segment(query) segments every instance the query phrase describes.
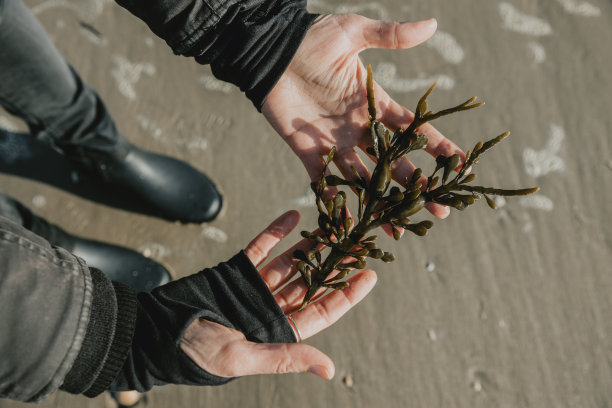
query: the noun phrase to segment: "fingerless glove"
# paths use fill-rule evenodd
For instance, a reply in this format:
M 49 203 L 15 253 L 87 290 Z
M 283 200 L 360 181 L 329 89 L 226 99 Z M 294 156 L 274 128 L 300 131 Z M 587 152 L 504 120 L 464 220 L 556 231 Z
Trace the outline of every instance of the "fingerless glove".
M 135 294 L 123 286 L 114 293 L 118 310 L 116 319 L 97 319 L 99 324 L 88 331 L 83 345 L 93 350 L 92 344 L 107 341 L 111 346 L 97 345 L 96 350 L 108 350 L 103 357 L 82 350 L 73 368 L 66 378 L 64 389 L 73 392 L 81 392 L 92 398 L 106 389 L 117 391 L 128 390 L 147 391 L 154 386 L 163 384 L 218 385 L 228 382 L 231 378 L 219 377 L 206 372 L 194 363 L 180 348 L 179 344 L 185 330 L 195 319 L 203 318 L 240 331 L 252 342 L 296 342 L 294 334 L 285 316 L 257 270 L 243 251 L 228 261 L 157 288 L 150 293 Z M 100 282 L 97 274 L 96 287 L 104 290 L 104 298 L 108 304 L 109 285 Z M 124 351 L 126 338 L 130 339 L 127 355 Z M 83 390 L 74 384 L 87 384 L 87 389 Z M 103 362 L 102 367 L 90 364 L 93 361 Z M 115 321 L 114 328 L 108 328 L 108 321 Z M 130 317 L 129 308 L 134 302 L 135 307 Z M 135 313 L 135 323 L 129 324 Z

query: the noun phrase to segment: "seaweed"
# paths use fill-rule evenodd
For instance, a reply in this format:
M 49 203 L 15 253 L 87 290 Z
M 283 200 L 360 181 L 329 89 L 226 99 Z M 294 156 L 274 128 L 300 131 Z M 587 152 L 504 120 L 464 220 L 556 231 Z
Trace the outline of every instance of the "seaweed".
M 373 144 L 365 150 L 377 163 L 368 181 L 353 168 L 354 178 L 349 180 L 327 172 L 337 150 L 333 147 L 327 156 L 319 181 L 310 184 L 315 194 L 319 231 L 302 231 L 302 236 L 313 241 L 312 248 L 308 251 L 297 250 L 293 253 L 297 269 L 308 288 L 300 308 L 304 308 L 323 289 L 342 290 L 350 285 L 344 279 L 352 272 L 366 267 L 368 257 L 388 262 L 395 260 L 393 254 L 378 248 L 375 242 L 377 235 L 367 235 L 377 228 L 387 225 L 392 228 L 394 239 L 399 240 L 401 236 L 400 228 L 423 237 L 434 224 L 428 220 L 415 222 L 410 218 L 424 208 L 427 203 L 436 203 L 463 210 L 483 197 L 492 210 L 497 207 L 491 196 L 521 196 L 535 193 L 539 188 L 503 189 L 471 185 L 477 176 L 469 171 L 479 162 L 482 155 L 509 135 L 509 131 L 485 142 L 479 142 L 468 152 L 462 165 L 459 154 L 449 156 L 439 155 L 435 160 L 435 168 L 430 176 L 425 178 L 421 169 L 417 168 L 404 182 L 392 186 L 391 167 L 392 163 L 410 152 L 422 149 L 428 144 L 427 136 L 418 132 L 421 126 L 440 117 L 476 108 L 484 104 L 473 97 L 456 106 L 436 112 L 428 110 L 427 99 L 435 87 L 435 82 L 420 99 L 417 104 L 413 121 L 405 130 L 399 129 L 393 132 L 377 119 L 371 66 L 367 66 L 367 94 L 369 121 L 368 127 Z M 347 197 L 345 191 L 339 191 L 328 200 L 324 200 L 324 191 L 328 187 L 346 186 L 355 191 L 358 197 L 357 219 L 352 218 L 347 208 Z M 329 248 L 326 258 L 322 259 L 321 248 Z

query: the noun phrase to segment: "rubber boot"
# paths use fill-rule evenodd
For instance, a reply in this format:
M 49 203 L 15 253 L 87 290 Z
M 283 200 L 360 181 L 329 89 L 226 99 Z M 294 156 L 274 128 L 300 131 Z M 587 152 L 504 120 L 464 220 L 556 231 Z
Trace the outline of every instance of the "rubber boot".
M 125 284 L 137 292 L 149 292 L 156 287 L 171 281 L 171 275 L 165 267 L 151 259 L 131 249 L 111 244 L 83 238 L 68 233 L 59 227 L 34 214 L 21 203 L 0 192 L 0 215 L 22 225 L 27 229 L 48 240 L 51 244 L 65 249 L 84 260 L 90 266 L 98 269 L 106 274 L 110 280 Z

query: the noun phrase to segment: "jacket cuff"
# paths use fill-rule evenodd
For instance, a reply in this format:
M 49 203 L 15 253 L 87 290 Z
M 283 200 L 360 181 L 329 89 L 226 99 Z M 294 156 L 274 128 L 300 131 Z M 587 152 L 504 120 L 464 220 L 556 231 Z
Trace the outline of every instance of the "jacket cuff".
M 286 26 L 282 29 L 277 38 L 276 44 L 272 45 L 270 51 L 269 55 L 265 56 L 260 67 L 254 67 L 261 71 L 261 80 L 257 82 L 249 89 L 245 90 L 246 95 L 252 102 L 260 113 L 264 102 L 264 101 L 286 70 L 293 58 L 302 42 L 307 31 L 318 16 L 318 14 L 312 14 L 300 9 L 295 14 L 291 20 L 287 21 Z
M 256 108 L 260 111 L 267 96 L 274 87 L 289 65 L 298 49 L 306 33 L 318 15 L 309 13 L 301 5 L 299 1 L 275 1 L 272 7 L 269 3 L 263 17 L 259 17 L 262 13 L 253 13 L 248 17 L 238 17 L 228 24 L 228 28 L 224 31 L 220 39 L 226 46 L 220 48 L 220 53 L 211 59 L 209 53 L 204 53 L 196 57 L 196 61 L 203 63 L 210 63 L 213 74 L 219 79 L 237 85 L 251 101 Z
M 106 361 L 99 375 L 89 389 L 82 394 L 88 397 L 94 397 L 109 389 L 112 382 L 116 377 L 120 371 L 126 359 L 131 347 L 135 327 L 137 311 L 137 301 L 135 292 L 126 285 L 116 282 L 112 282 L 115 292 L 117 300 L 117 319 L 115 328 L 115 332 Z
M 241 251 L 229 260 L 214 267 L 205 269 L 196 274 L 168 284 L 156 289 L 152 293 L 158 302 L 170 306 L 176 302 L 183 308 L 172 307 L 180 313 L 172 313 L 168 323 L 175 322 L 176 338 L 174 344 L 178 345 L 185 329 L 197 318 L 203 318 L 243 332 L 247 340 L 260 343 L 268 342 L 287 343 L 296 341 L 293 331 L 284 314 L 256 267 L 252 263 L 244 251 Z M 144 307 L 151 305 L 144 301 L 145 294 L 140 294 L 139 299 Z
M 61 389 L 74 394 L 83 394 L 89 397 L 95 397 L 107 389 L 120 370 L 126 358 L 132 342 L 136 315 L 136 297 L 134 291 L 119 283 L 111 282 L 102 272 L 94 268 L 90 268 L 92 279 L 94 284 L 92 304 L 88 326 L 80 351 L 71 369 L 64 379 Z
M 89 388 L 101 371 L 113 339 L 117 315 L 117 306 L 115 294 L 110 280 L 101 272 L 94 268 L 90 268 L 93 285 L 92 303 L 86 333 L 79 352 L 60 389 L 75 394 L 80 394 Z
M 200 64 L 210 64 L 214 75 L 219 79 L 237 85 L 260 111 L 266 97 L 287 68 L 308 30 L 318 15 L 306 12 L 306 0 L 209 0 L 205 1 L 185 0 L 164 1 L 160 0 L 116 0 L 119 4 L 146 22 L 153 32 L 166 41 L 175 54 L 195 58 Z

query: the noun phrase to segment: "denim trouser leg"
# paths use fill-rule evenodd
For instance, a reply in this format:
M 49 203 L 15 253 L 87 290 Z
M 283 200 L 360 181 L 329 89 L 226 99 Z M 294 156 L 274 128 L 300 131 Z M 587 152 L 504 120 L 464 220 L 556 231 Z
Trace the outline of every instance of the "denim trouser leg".
M 96 92 L 86 85 L 75 71 L 68 64 L 51 42 L 42 26 L 21 0 L 0 0 L 0 104 L 11 113 L 23 119 L 28 125 L 32 134 L 37 138 L 48 140 L 69 155 L 85 150 L 93 150 L 106 153 L 120 154 L 127 142 L 118 132 L 106 108 Z
M 44 238 L 53 245 L 62 247 L 70 251 L 72 247 L 71 241 L 67 233 L 62 229 L 40 217 L 34 214 L 22 204 L 16 200 L 0 191 L 0 217 L 4 217 L 34 233 Z

